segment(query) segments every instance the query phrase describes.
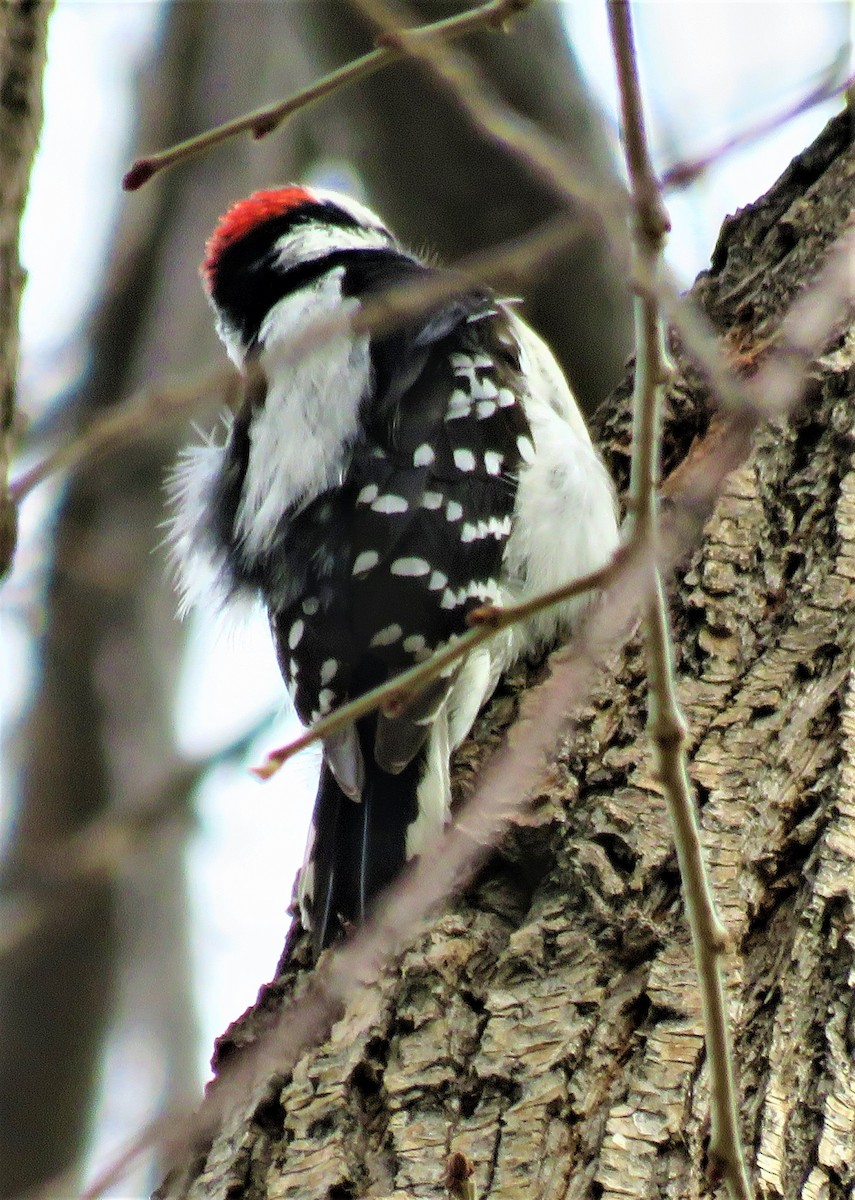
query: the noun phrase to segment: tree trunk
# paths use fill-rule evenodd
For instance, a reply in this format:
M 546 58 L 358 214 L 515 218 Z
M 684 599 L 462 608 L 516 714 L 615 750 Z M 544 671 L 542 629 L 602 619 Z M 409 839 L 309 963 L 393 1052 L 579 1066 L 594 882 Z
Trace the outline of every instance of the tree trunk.
M 19 233 L 32 164 L 42 120 L 41 87 L 45 61 L 46 27 L 52 3 L 5 4 L 0 11 L 0 580 L 4 576 L 12 559 L 16 537 L 16 514 L 6 495 L 7 470 L 11 455 L 15 418 L 15 396 L 19 350 L 18 319 L 24 275 L 19 259 Z
M 270 1098 L 235 1115 L 164 1184 L 157 1195 L 282 1200 L 286 1197 L 438 1196 L 451 1149 L 471 1157 L 481 1198 L 686 1200 L 716 1194 L 703 1175 L 709 1096 L 698 996 L 673 847 L 645 736 L 645 683 L 640 645 L 634 639 L 608 668 L 551 764 L 548 783 L 477 881 L 341 1016 L 327 1043 L 307 1053 L 284 1081 L 272 1075 Z M 843 1200 L 855 1186 L 853 1154 L 855 1005 L 855 682 L 853 678 L 855 547 L 855 342 L 850 328 L 815 365 L 807 402 L 792 420 L 759 429 L 748 461 L 731 475 L 698 551 L 680 574 L 673 598 L 682 697 L 690 724 L 692 766 L 712 879 L 734 945 L 727 966 L 745 1135 L 758 1198 L 765 1200 Z M 725 223 L 710 270 L 695 285 L 694 295 L 744 364 L 763 351 L 791 300 L 812 280 L 855 206 L 855 157 L 843 114 L 795 161 L 766 197 Z M 665 460 L 673 467 L 711 418 L 710 398 L 698 373 L 675 346 L 679 372 L 671 389 Z M 218 1045 L 220 1063 L 258 1035 L 306 975 L 306 941 L 296 938 L 279 978 Z M 627 384 L 602 423 L 604 449 L 619 480 L 627 475 Z M 479 723 L 478 745 L 462 751 L 467 764 L 490 742 L 510 706 L 504 694 Z

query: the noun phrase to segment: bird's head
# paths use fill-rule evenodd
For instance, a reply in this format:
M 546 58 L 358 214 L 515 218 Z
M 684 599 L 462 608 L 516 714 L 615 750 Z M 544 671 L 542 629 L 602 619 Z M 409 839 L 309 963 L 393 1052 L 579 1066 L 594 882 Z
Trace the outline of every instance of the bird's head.
M 349 196 L 318 188 L 291 185 L 256 192 L 232 205 L 221 217 L 206 246 L 206 253 L 201 268 L 205 288 L 218 317 L 219 332 L 228 346 L 236 333 L 244 351 L 253 344 L 266 314 L 283 297 L 309 285 L 355 252 L 397 249 L 397 241 L 377 216 L 367 207 Z

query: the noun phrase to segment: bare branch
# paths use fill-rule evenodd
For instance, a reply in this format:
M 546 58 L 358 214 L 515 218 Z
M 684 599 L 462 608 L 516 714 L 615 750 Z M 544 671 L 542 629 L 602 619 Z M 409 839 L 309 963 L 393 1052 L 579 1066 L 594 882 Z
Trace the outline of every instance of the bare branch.
M 628 556 L 625 548 L 620 548 L 604 568 L 522 602 L 501 607 L 491 606 L 473 610 L 469 623 L 476 626 L 436 652 L 423 662 L 397 675 L 382 685 L 341 706 L 287 745 L 271 752 L 262 764 L 252 771 L 261 779 L 269 779 L 294 755 L 317 741 L 327 738 L 375 710 L 403 712 L 432 680 L 440 676 L 445 669 L 500 632 L 547 609 L 580 595 L 611 586 L 619 579 L 626 566 Z
M 726 932 L 719 918 L 706 870 L 685 750 L 686 722 L 677 700 L 672 630 L 662 578 L 655 556 L 650 563 L 644 623 L 649 683 L 649 726 L 654 748 L 657 774 L 665 797 L 676 845 L 701 994 L 711 1081 L 711 1136 L 709 1158 L 713 1175 L 724 1180 L 732 1200 L 750 1200 L 751 1194 L 742 1144 L 721 961 L 726 945 Z M 624 142 L 635 211 L 633 231 L 634 261 L 648 278 L 656 282 L 669 226 L 650 158 L 643 116 L 629 0 L 609 0 L 608 13 L 621 102 Z M 660 466 L 660 431 L 663 393 L 667 372 L 659 307 L 655 297 L 646 291 L 636 299 L 636 358 L 633 400 L 633 445 L 630 518 L 633 530 L 658 541 L 658 477 Z
M 19 260 L 19 232 L 42 115 L 41 83 L 44 68 L 48 18 L 52 7 L 50 2 L 6 5 L 0 17 L 0 580 L 5 575 L 13 560 L 17 539 L 17 510 L 8 490 L 8 475 L 13 446 L 19 346 L 18 317 L 25 276 Z
M 404 57 L 411 47 L 428 40 L 451 40 L 481 29 L 504 29 L 510 21 L 528 8 L 534 0 L 488 0 L 483 4 L 466 12 L 416 28 L 409 29 L 393 42 L 385 42 L 376 49 L 336 70 L 285 100 L 237 118 L 158 153 L 137 159 L 123 178 L 123 187 L 129 191 L 136 190 L 162 170 L 188 160 L 241 133 L 248 132 L 258 139 L 272 132 L 289 117 L 337 91 L 372 75 Z
M 184 416 L 198 406 L 203 398 L 220 396 L 222 406 L 235 407 L 241 383 L 239 376 L 229 369 L 219 368 L 198 375 L 153 387 L 145 388 L 131 396 L 94 421 L 75 438 L 59 446 L 42 460 L 15 478 L 8 490 L 14 503 L 18 504 L 37 486 L 56 472 L 73 468 L 85 460 L 92 460 L 132 441 L 159 432 L 165 422 Z
M 675 190 L 688 187 L 713 166 L 728 155 L 753 143 L 776 131 L 812 108 L 845 94 L 855 86 L 855 74 L 840 81 L 841 68 L 849 65 L 850 49 L 847 45 L 836 60 L 823 72 L 819 82 L 798 100 L 781 111 L 739 131 L 719 144 L 716 148 L 692 159 L 677 161 L 662 174 L 660 182 L 663 190 Z

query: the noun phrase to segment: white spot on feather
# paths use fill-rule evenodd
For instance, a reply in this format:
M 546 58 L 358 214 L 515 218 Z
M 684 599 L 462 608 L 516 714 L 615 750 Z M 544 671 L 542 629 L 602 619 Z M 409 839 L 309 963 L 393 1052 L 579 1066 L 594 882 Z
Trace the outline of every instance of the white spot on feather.
M 379 486 L 375 483 L 369 483 L 364 486 L 358 494 L 356 500 L 357 504 L 361 504 L 365 505 L 370 504 L 375 500 L 379 492 Z
M 495 409 L 495 399 L 498 395 L 498 389 L 492 378 L 488 376 L 476 380 L 472 394 L 474 399 L 479 400 L 476 409 L 479 417 L 490 415 Z
M 373 550 L 367 550 L 360 553 L 354 562 L 352 573 L 354 575 L 365 574 L 379 563 L 379 555 L 377 551 Z
M 445 416 L 446 421 L 450 421 L 466 417 L 471 413 L 471 397 L 468 392 L 456 388 L 451 394 Z
M 408 509 L 408 502 L 402 497 L 391 494 L 385 494 L 378 497 L 371 505 L 372 511 L 389 515 L 405 513 Z
M 453 453 L 453 457 L 455 465 L 459 470 L 468 472 L 475 470 L 476 462 L 474 455 L 471 450 L 464 448 L 456 448 Z
M 392 624 L 378 631 L 371 639 L 369 644 L 373 647 L 379 647 L 391 645 L 401 638 L 403 632 L 402 627 L 398 624 Z
M 390 573 L 397 576 L 404 577 L 420 577 L 428 574 L 431 569 L 429 564 L 426 560 L 416 557 L 403 557 L 393 561 L 390 567 Z

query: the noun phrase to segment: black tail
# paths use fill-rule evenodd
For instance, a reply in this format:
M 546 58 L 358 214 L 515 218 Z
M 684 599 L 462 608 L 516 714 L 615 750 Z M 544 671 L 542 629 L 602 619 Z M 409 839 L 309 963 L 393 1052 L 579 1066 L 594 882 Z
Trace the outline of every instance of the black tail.
M 323 762 L 313 818 L 314 843 L 307 868 L 311 870 L 311 932 L 316 956 L 348 927 L 364 921 L 376 896 L 393 880 L 405 864 L 407 830 L 418 815 L 417 791 L 426 760 L 426 747 L 422 749 L 401 773 L 394 775 L 381 770 L 374 761 L 373 752 L 375 718 L 368 718 L 358 727 L 365 768 L 361 801 L 354 801 L 341 790 L 327 762 Z

